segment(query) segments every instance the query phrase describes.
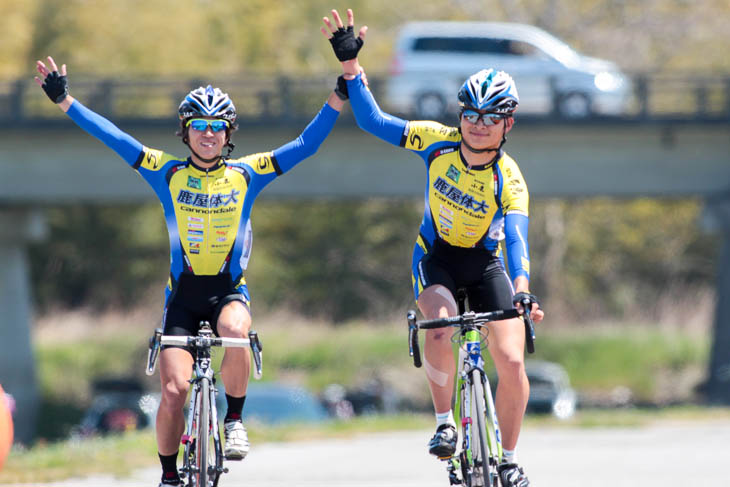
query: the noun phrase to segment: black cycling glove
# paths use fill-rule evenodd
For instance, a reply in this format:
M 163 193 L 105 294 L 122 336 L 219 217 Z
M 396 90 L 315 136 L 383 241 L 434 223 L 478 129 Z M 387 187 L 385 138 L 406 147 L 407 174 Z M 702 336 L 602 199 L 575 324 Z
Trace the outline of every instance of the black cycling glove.
M 334 92 L 341 100 L 345 101 L 349 99 L 348 89 L 346 79 L 345 81 L 344 75 L 340 75 L 337 79 L 336 88 L 335 86 Z
M 532 294 L 523 292 L 517 292 L 513 297 L 513 305 L 522 304 L 522 301 L 526 299 L 529 300 L 530 305 L 533 303 L 538 304 L 539 308 L 540 304 L 536 296 Z
M 346 29 L 343 27 L 338 28 L 330 39 L 335 54 L 338 60 L 342 62 L 355 59 L 364 42 L 360 37 L 355 37 L 353 26 L 348 26 Z
M 42 86 L 43 89 L 51 101 L 57 104 L 62 102 L 68 96 L 68 88 L 67 77 L 64 75 L 60 75 L 59 71 L 53 71 L 47 75 Z

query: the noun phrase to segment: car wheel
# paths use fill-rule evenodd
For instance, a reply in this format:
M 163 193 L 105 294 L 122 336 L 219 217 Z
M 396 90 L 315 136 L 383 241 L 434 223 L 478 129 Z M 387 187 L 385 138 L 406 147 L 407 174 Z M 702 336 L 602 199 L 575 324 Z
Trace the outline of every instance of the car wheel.
M 419 95 L 416 102 L 416 116 L 422 119 L 435 120 L 440 119 L 445 116 L 446 108 L 446 102 L 444 98 L 441 94 L 431 92 Z
M 568 93 L 561 96 L 558 107 L 558 111 L 562 117 L 570 119 L 580 119 L 589 117 L 592 113 L 591 102 L 588 96 L 583 93 L 574 92 L 572 93 Z

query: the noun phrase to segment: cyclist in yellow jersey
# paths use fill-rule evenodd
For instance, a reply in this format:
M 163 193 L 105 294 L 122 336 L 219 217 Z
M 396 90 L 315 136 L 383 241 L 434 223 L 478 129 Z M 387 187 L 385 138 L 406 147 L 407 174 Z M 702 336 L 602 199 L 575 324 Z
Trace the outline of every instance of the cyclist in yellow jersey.
M 424 216 L 413 254 L 413 291 L 419 307 L 426 319 L 458 315 L 455 292 L 465 288 L 471 309 L 477 312 L 516 307 L 522 311 L 521 299 L 530 299 L 530 315 L 537 323 L 545 317 L 536 299 L 529 291 L 528 212 L 528 190 L 517 164 L 501 149 L 513 125 L 513 115 L 519 102 L 516 86 L 509 74 L 493 69 L 484 69 L 467 79 L 458 94 L 461 110 L 459 128 L 428 121 L 406 121 L 382 112 L 362 79 L 364 73 L 356 58 L 368 28 L 364 26 L 355 38 L 353 13 L 349 9 L 346 29 L 337 11 L 332 10 L 334 24 L 325 16 L 322 32 L 331 42 L 344 71 L 353 112 L 360 127 L 390 143 L 412 151 L 423 159 L 427 170 Z M 519 318 L 490 324 L 488 346 L 499 375 L 496 406 L 505 454 L 498 469 L 503 487 L 528 487 L 530 482 L 516 461 L 515 450 L 529 393 L 529 386 L 524 367 L 524 329 Z M 429 445 L 429 452 L 440 458 L 450 458 L 454 453 L 458 441 L 451 407 L 456 369 L 449 334 L 442 330 L 427 330 L 424 363 L 436 413 L 437 430 Z M 499 245 L 504 239 L 510 276 L 506 273 Z
M 180 130 L 178 134 L 191 152 L 189 157 L 182 159 L 159 150 L 146 147 L 68 94 L 65 64 L 59 69 L 50 56 L 47 64 L 38 60 L 36 68 L 41 77 L 35 79 L 46 93 L 75 123 L 115 151 L 151 185 L 161 202 L 169 233 L 171 269 L 166 292 L 163 320 L 164 334 L 196 336 L 200 321 L 209 321 L 218 336 L 238 338 L 247 337 L 251 322 L 249 295 L 244 275 L 251 248 L 250 214 L 255 198 L 266 185 L 315 152 L 331 130 L 347 97 L 346 85 L 341 77 L 323 107 L 298 138 L 272 151 L 251 155 L 238 159 L 229 159 L 233 146 L 231 135 L 236 129 L 236 109 L 230 98 L 218 88 L 201 87 L 190 92 L 179 105 Z M 183 411 L 194 359 L 186 349 L 168 347 L 160 353 L 162 396 L 156 422 L 158 449 L 163 472 L 161 486 L 182 485 L 175 465 L 184 425 Z M 250 369 L 250 354 L 244 349 L 227 349 L 221 367 L 228 408 L 224 422 L 225 438 L 224 454 L 228 460 L 240 460 L 248 453 L 249 443 L 241 419 Z

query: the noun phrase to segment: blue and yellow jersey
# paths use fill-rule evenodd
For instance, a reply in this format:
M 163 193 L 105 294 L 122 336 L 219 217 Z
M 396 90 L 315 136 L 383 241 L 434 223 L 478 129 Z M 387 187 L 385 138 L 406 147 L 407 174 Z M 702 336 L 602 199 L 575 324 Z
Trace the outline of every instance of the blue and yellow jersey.
M 163 151 L 146 147 L 102 117 L 74 101 L 67 114 L 80 126 L 114 150 L 148 182 L 161 202 L 169 235 L 171 266 L 166 298 L 169 298 L 183 274 L 202 276 L 230 275 L 232 287 L 248 297 L 243 274 L 250 256 L 252 239 L 250 216 L 255 198 L 266 185 L 307 157 L 314 154 L 333 126 L 339 112 L 326 105 L 297 139 L 273 151 L 255 154 L 233 160 L 223 159 L 214 167 L 207 169 L 196 166 L 191 159 L 181 159 Z
M 529 195 L 525 181 L 515 161 L 502 150 L 494 162 L 485 166 L 469 167 L 459 149 L 462 138 L 459 129 L 430 121 L 406 121 L 382 112 L 359 77 L 347 82 L 353 112 L 360 127 L 386 141 L 414 152 L 424 161 L 428 177 L 425 192 L 425 209 L 415 253 L 429 253 L 437 238 L 454 247 L 471 248 L 483 248 L 498 254 L 500 241 L 505 240 L 511 279 L 521 275 L 529 278 L 529 255 L 527 239 Z

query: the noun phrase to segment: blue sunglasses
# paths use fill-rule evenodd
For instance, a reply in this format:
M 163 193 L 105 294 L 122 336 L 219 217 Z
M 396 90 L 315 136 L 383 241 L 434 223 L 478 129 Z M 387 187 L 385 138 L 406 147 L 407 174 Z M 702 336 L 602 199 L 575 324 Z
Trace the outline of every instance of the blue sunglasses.
M 217 119 L 213 120 L 203 119 L 192 119 L 187 122 L 186 126 L 191 128 L 196 131 L 205 132 L 209 126 L 214 133 L 227 129 L 230 125 L 228 121 L 224 120 Z
M 461 112 L 461 117 L 465 119 L 469 122 L 473 124 L 477 124 L 480 119 L 483 121 L 484 125 L 496 125 L 500 123 L 500 121 L 507 117 L 503 116 L 505 115 L 490 113 L 481 113 L 470 109 L 466 109 Z

